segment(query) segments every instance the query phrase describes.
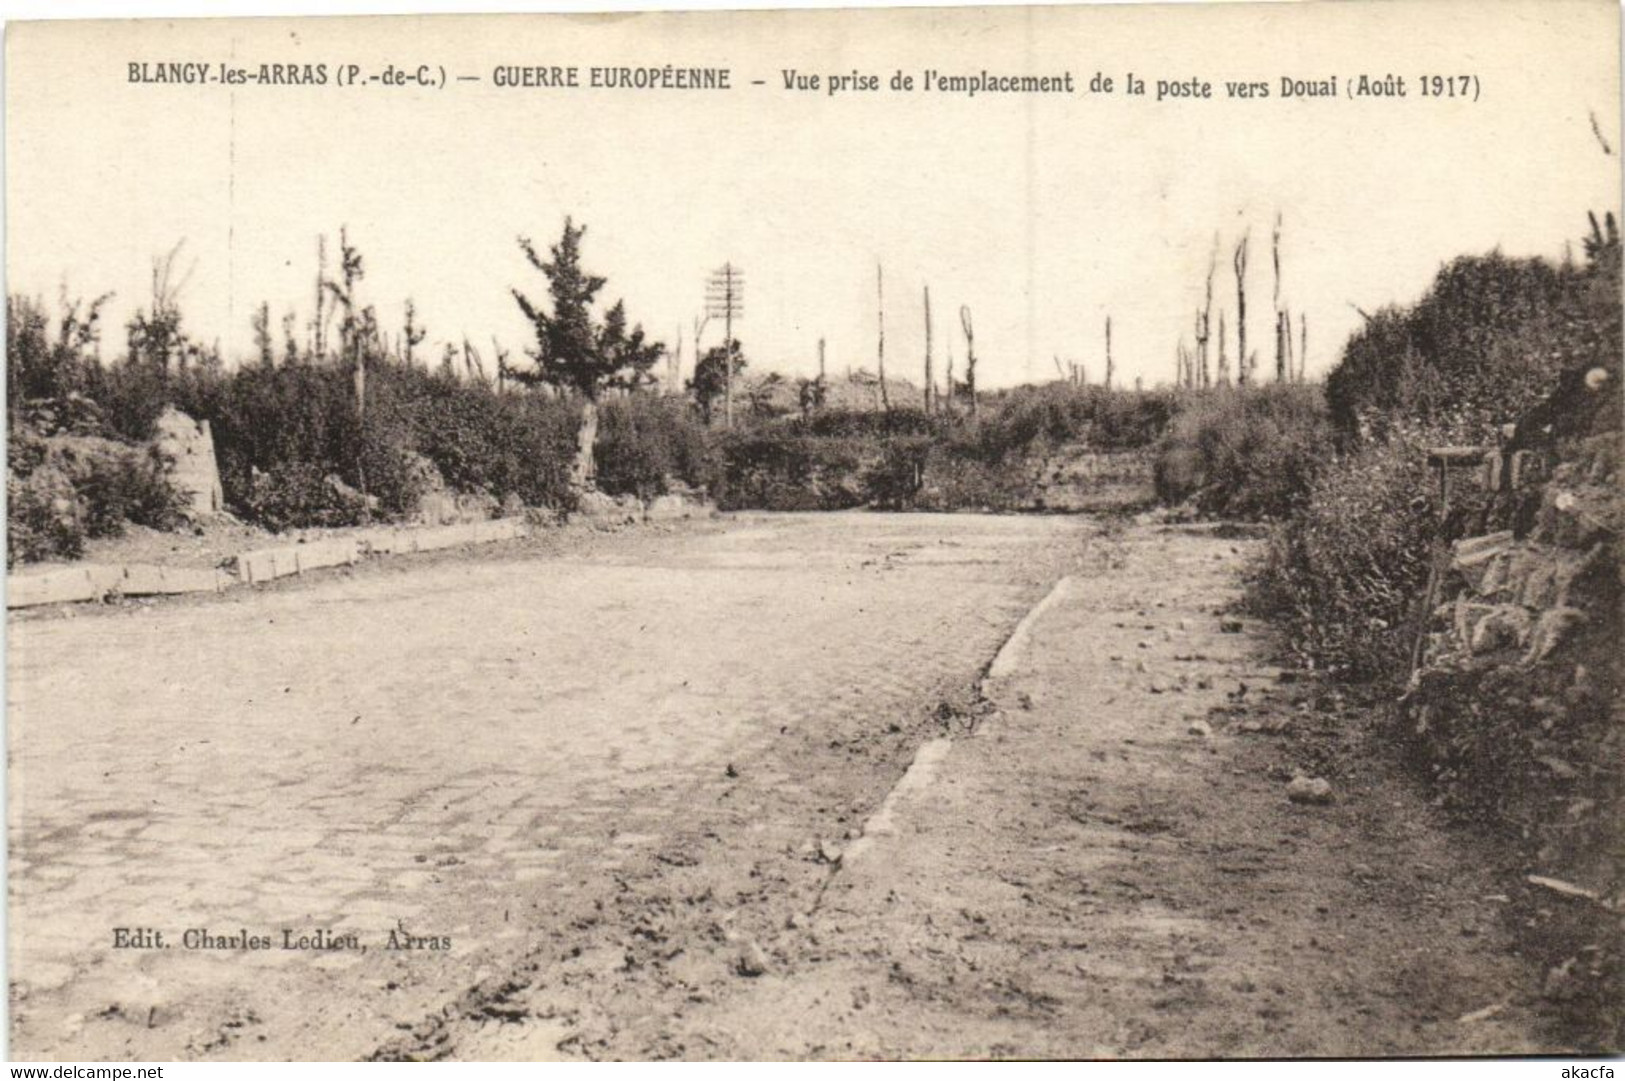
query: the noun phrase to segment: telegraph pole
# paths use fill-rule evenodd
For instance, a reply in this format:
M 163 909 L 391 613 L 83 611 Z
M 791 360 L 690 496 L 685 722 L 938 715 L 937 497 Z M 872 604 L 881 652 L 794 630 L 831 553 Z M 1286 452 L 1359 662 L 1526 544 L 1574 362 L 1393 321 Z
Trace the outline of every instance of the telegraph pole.
M 743 274 L 730 263 L 712 273 L 707 283 L 706 312 L 708 317 L 720 316 L 724 319 L 725 329 L 723 353 L 725 403 L 725 427 L 732 428 L 732 371 L 733 349 L 732 322 L 734 318 L 743 316 Z

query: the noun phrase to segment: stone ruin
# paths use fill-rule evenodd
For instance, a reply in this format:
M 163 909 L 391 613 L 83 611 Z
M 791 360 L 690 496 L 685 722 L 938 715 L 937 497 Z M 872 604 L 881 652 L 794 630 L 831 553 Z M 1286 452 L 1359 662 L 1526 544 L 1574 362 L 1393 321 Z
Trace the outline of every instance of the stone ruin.
M 196 520 L 212 518 L 224 512 L 225 504 L 210 425 L 207 420 L 198 421 L 171 406 L 166 408 L 156 422 L 155 448 L 170 464 L 171 482 L 184 499 L 188 516 Z

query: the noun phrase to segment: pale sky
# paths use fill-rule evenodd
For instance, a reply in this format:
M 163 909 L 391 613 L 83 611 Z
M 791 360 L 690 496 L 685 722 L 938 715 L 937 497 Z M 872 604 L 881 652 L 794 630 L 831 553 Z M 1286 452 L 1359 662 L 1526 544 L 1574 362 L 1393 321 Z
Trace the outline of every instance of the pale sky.
M 124 318 L 147 299 L 151 260 L 185 238 L 184 266 L 197 265 L 181 301 L 192 334 L 246 355 L 258 303 L 310 318 L 316 235 L 346 226 L 367 261 L 362 293 L 394 331 L 410 295 L 431 341 L 470 339 L 488 355 L 493 333 L 517 355 L 530 333 L 507 290 L 546 291 L 514 243 L 520 233 L 550 244 L 568 213 L 588 225 L 584 259 L 651 334 L 671 344 L 701 308 L 706 272 L 729 259 L 746 270 L 746 317 L 736 328 L 754 367 L 808 375 L 825 336 L 832 372 L 875 365 L 875 265 L 885 265 L 887 373 L 918 379 L 924 348 L 921 287 L 931 286 L 939 378 L 948 337 L 962 373 L 959 305 L 972 308 L 984 386 L 1050 378 L 1055 354 L 1102 374 L 1102 321 L 1111 313 L 1119 379 L 1169 380 L 1176 341 L 1190 330 L 1213 237 L 1222 237 L 1213 325 L 1223 309 L 1234 358 L 1235 294 L 1229 247 L 1251 229 L 1247 333 L 1264 369 L 1273 363 L 1270 224 L 1284 214 L 1282 299 L 1309 318 L 1309 371 L 1326 371 L 1364 309 L 1416 299 L 1444 260 L 1469 252 L 1559 256 L 1584 233 L 1586 210 L 1620 209 L 1618 10 L 1612 3 L 1231 5 L 1214 7 L 648 15 L 39 25 L 7 28 L 7 289 L 46 296 L 115 291 L 103 351 L 122 353 Z M 736 88 L 728 92 L 496 89 L 495 65 L 613 64 L 729 65 Z M 1115 95 L 960 97 L 884 90 L 894 71 L 986 69 L 1013 74 L 1072 73 L 1082 92 L 1097 70 L 1116 80 Z M 330 85 L 300 88 L 130 85 L 129 61 L 328 63 Z M 1402 73 L 1412 95 L 1399 101 L 1279 100 L 1280 77 L 1349 77 Z M 443 89 L 335 87 L 333 69 L 353 61 L 370 70 L 431 64 L 484 79 Z M 834 96 L 784 92 L 780 69 L 879 74 L 882 92 Z M 1422 99 L 1416 78 L 1423 73 L 1477 75 L 1480 101 Z M 1156 80 L 1196 77 L 1213 83 L 1212 101 L 1155 102 Z M 1224 80 L 1268 81 L 1269 101 L 1227 102 Z M 1148 80 L 1146 98 L 1121 93 L 1127 71 Z M 1590 122 L 1592 112 L 1616 155 L 1604 155 Z

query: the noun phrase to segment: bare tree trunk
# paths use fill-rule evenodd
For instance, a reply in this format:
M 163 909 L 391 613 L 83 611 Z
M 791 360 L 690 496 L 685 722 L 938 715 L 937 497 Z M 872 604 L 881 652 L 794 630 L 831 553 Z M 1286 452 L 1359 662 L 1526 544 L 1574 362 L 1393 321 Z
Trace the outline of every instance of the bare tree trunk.
M 932 410 L 934 386 L 931 313 L 929 286 L 925 285 L 924 291 L 925 351 L 924 374 L 925 389 L 924 387 L 923 402 L 925 411 L 928 415 Z
M 318 268 L 315 287 L 316 293 L 315 313 L 312 321 L 311 352 L 313 357 L 319 358 L 324 354 L 325 346 L 323 330 L 324 322 L 326 249 L 325 248 L 325 234 L 318 235 Z
M 1275 314 L 1275 374 L 1277 383 L 1285 382 L 1285 350 L 1283 340 L 1285 333 L 1283 317 L 1283 313 L 1277 310 Z
M 1282 227 L 1282 216 L 1278 211 L 1272 236 L 1272 260 L 1274 272 L 1274 286 L 1273 299 L 1277 322 L 1276 345 L 1276 379 L 1278 383 L 1287 381 L 1290 375 L 1290 320 L 1281 303 L 1281 267 L 1280 246 Z
M 1114 363 L 1112 353 L 1111 339 L 1112 321 L 1108 314 L 1105 323 L 1105 340 L 1106 354 L 1104 387 L 1109 390 L 1112 386 L 1114 374 Z
M 1284 344 L 1285 360 L 1284 381 L 1290 382 L 1295 380 L 1297 367 L 1292 329 L 1292 322 L 1289 308 L 1283 308 L 1281 313 L 1282 331 L 1282 337 Z
M 570 487 L 578 493 L 592 489 L 596 476 L 594 450 L 599 423 L 598 404 L 592 395 L 583 395 L 582 406 L 577 435 L 577 446 L 569 477 Z
M 681 364 L 683 345 L 683 328 L 679 323 L 676 338 L 676 344 L 668 359 L 668 367 L 665 392 L 668 397 L 678 393 L 681 385 Z
M 697 375 L 699 362 L 704 356 L 702 345 L 703 332 L 710 320 L 710 315 L 695 316 L 693 320 L 693 343 L 694 365 Z
M 1233 263 L 1237 287 L 1238 318 L 1237 323 L 1238 353 L 1238 384 L 1245 385 L 1251 380 L 1251 365 L 1246 346 L 1246 307 L 1245 280 L 1248 258 L 1248 234 L 1244 233 L 1234 249 Z
M 969 409 L 971 417 L 975 419 L 978 413 L 978 407 L 975 384 L 975 370 L 976 358 L 974 350 L 974 337 L 971 311 L 967 305 L 961 305 L 961 323 L 967 341 L 966 382 L 966 392 L 969 399 Z
M 883 268 L 877 262 L 878 341 L 877 358 L 879 389 L 882 410 L 889 413 L 889 395 L 887 390 L 884 357 L 885 337 L 883 283 Z
M 1195 315 L 1195 350 L 1192 357 L 1190 381 L 1193 388 L 1205 387 L 1207 383 L 1207 337 L 1203 312 L 1197 311 Z
M 1306 382 L 1307 350 L 1307 324 L 1306 313 L 1300 313 L 1300 326 L 1301 332 L 1298 362 L 1299 382 Z
M 1198 322 L 1198 361 L 1201 386 L 1205 388 L 1211 385 L 1209 358 L 1210 354 L 1210 339 L 1213 286 L 1220 238 L 1215 234 L 1205 280 L 1205 295 L 1204 306 Z
M 356 410 L 358 419 L 365 420 L 366 367 L 364 351 L 356 350 L 353 365 L 353 376 L 356 401 Z

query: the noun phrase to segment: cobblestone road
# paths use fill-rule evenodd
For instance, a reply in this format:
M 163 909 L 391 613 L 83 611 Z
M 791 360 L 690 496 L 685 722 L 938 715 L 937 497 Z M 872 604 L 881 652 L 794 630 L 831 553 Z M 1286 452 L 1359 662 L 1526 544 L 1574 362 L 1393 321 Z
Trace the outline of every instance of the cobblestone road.
M 536 943 L 535 912 L 575 895 L 582 907 L 613 887 L 617 868 L 658 848 L 690 809 L 724 800 L 741 769 L 788 801 L 812 780 L 784 768 L 777 743 L 819 744 L 923 710 L 943 685 L 969 683 L 1079 545 L 1086 525 L 1061 518 L 848 515 L 744 517 L 689 535 L 614 540 L 588 555 L 546 559 L 521 551 L 387 574 L 338 575 L 225 603 L 177 604 L 12 622 L 9 649 L 12 1055 L 20 1057 L 347 1057 L 364 1054 L 472 981 L 487 977 Z M 186 950 L 186 930 L 269 936 L 269 950 Z M 361 949 L 282 950 L 284 932 L 354 937 Z M 112 949 L 117 927 L 161 930 L 168 949 Z M 450 950 L 389 950 L 389 933 L 450 940 Z

